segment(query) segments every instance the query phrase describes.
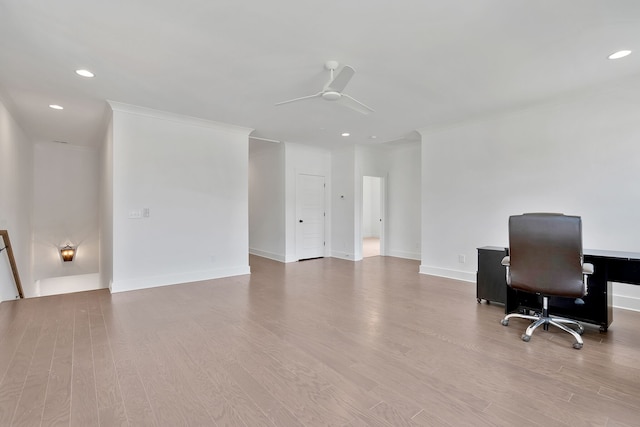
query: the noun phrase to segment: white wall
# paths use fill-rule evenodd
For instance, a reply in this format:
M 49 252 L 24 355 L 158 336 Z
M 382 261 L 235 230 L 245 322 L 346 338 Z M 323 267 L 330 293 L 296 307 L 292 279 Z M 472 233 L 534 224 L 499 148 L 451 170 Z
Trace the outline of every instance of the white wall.
M 113 123 L 112 110 L 108 109 L 107 123 L 102 143 L 100 148 L 99 165 L 99 239 L 100 243 L 99 274 L 100 286 L 112 288 L 113 276 L 113 177 Z
M 332 188 L 331 193 L 332 213 L 332 233 L 331 256 L 351 260 L 356 260 L 356 249 L 361 240 L 355 241 L 361 236 L 359 217 L 358 226 L 356 230 L 356 205 L 361 204 L 361 192 L 356 193 L 356 176 L 355 172 L 356 152 L 354 145 L 331 152 Z
M 93 278 L 99 267 L 98 210 L 98 150 L 93 147 L 84 147 L 50 142 L 36 144 L 34 151 L 34 194 L 32 227 L 33 231 L 33 280 L 38 281 L 44 279 L 65 276 L 81 275 L 87 278 Z M 78 247 L 73 262 L 62 262 L 58 249 L 67 244 Z M 93 285 L 83 288 L 94 289 L 99 286 L 95 280 Z
M 332 186 L 331 173 L 331 154 L 328 150 L 294 143 L 284 142 L 285 152 L 285 249 L 285 262 L 297 261 L 296 248 L 296 186 L 298 174 L 325 176 L 325 207 L 326 211 L 325 224 L 325 256 L 330 256 L 332 232 L 332 205 L 331 190 Z
M 638 187 L 640 180 L 640 79 L 636 78 L 600 89 L 503 115 L 432 130 L 422 129 L 422 259 L 421 272 L 474 281 L 477 264 L 476 248 L 487 245 L 508 246 L 507 219 L 509 215 L 535 211 L 563 212 L 582 216 L 584 247 L 589 248 L 640 252 L 640 193 Z M 466 255 L 466 264 L 458 263 L 458 255 Z M 640 287 L 636 287 L 635 300 L 640 301 Z
M 251 254 L 285 262 L 285 173 L 284 144 L 250 141 L 249 146 L 249 249 Z
M 421 153 L 421 144 L 416 142 L 397 145 L 387 152 L 388 164 L 388 176 L 386 180 L 387 207 L 385 253 L 390 256 L 419 260 L 421 259 Z
M 386 199 L 384 216 L 385 228 L 382 252 L 384 255 L 412 259 L 420 259 L 420 249 L 421 175 L 420 142 L 404 142 L 390 145 L 374 146 L 361 146 L 357 148 L 357 176 L 377 176 L 383 178 L 383 195 Z
M 299 144 L 286 142 L 281 144 L 259 143 L 252 145 L 250 159 L 250 253 L 286 262 L 296 261 L 296 179 L 298 174 L 308 174 L 325 176 L 326 188 L 326 255 L 351 260 L 361 259 L 362 219 L 362 182 L 365 175 L 381 177 L 389 181 L 390 192 L 386 215 L 389 229 L 387 249 L 388 255 L 416 259 L 420 259 L 420 143 L 404 144 L 392 147 L 374 147 L 348 146 L 342 149 L 331 151 Z M 284 161 L 284 194 L 280 190 L 281 168 Z M 284 203 L 284 221 L 281 215 L 281 203 Z M 284 242 L 281 226 L 284 230 Z
M 328 150 L 295 143 L 285 142 L 278 144 L 262 142 L 251 142 L 249 164 L 249 231 L 250 253 L 282 262 L 291 262 L 299 260 L 296 254 L 296 186 L 298 173 L 324 176 L 326 185 L 325 207 L 327 212 L 325 226 L 326 256 L 330 256 L 331 218 L 331 200 L 330 196 L 331 182 L 331 156 Z
M 33 145 L 25 133 L 14 119 L 7 107 L 8 99 L 0 92 L 0 229 L 8 230 L 22 285 L 25 295 L 29 295 L 32 291 L 31 260 L 31 230 L 33 178 Z M 17 293 L 6 251 L 0 252 L 0 301 L 15 299 Z
M 35 281 L 34 286 L 34 296 L 46 296 L 94 290 L 104 286 L 100 286 L 100 277 L 99 273 L 91 273 L 87 274 L 81 274 L 47 278 Z
M 251 130 L 112 102 L 113 114 L 113 280 L 110 289 L 114 292 L 188 282 L 249 273 L 248 256 L 248 135 Z M 131 214 L 143 213 L 144 208 L 149 208 L 149 216 L 130 220 Z
M 386 199 L 384 216 L 385 222 L 385 239 L 382 253 L 386 255 L 420 260 L 420 207 L 421 187 L 420 174 L 421 167 L 420 154 L 421 147 L 417 142 L 387 146 L 353 146 L 332 152 L 333 202 L 333 256 L 346 259 L 357 260 L 362 259 L 363 187 L 363 176 L 381 177 L 384 184 L 382 194 Z

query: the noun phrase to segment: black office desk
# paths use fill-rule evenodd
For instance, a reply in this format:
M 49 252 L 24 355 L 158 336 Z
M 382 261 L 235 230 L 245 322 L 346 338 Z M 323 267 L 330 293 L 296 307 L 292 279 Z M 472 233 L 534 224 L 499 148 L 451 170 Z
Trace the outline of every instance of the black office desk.
M 606 332 L 613 319 L 611 282 L 620 282 L 640 285 L 640 253 L 584 249 L 584 262 L 594 264 L 594 274 L 588 278 L 588 294 L 583 298 L 584 304 L 577 304 L 574 299 L 555 297 L 550 298 L 549 313 L 570 318 L 584 322 L 599 325 L 601 331 Z M 505 314 L 529 309 L 534 310 L 539 310 L 541 306 L 541 298 L 537 295 L 512 289 L 506 285 L 506 274 L 505 267 L 500 264 L 502 257 L 508 254 L 508 249 L 501 247 L 483 247 L 478 249 L 477 296 L 479 302 L 484 299 L 505 304 Z

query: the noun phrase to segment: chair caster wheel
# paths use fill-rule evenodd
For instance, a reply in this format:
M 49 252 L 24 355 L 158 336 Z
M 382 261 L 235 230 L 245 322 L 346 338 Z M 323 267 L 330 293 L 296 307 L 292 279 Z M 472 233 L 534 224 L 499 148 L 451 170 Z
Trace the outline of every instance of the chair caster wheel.
M 523 334 L 521 338 L 522 338 L 523 341 L 528 342 L 530 341 L 531 337 L 531 336 L 524 334 Z
M 582 348 L 583 346 L 583 344 L 581 343 L 577 343 L 577 342 L 573 344 L 573 348 L 578 350 Z
M 509 322 L 508 320 L 503 320 L 505 319 L 501 320 L 501 324 L 504 326 L 508 326 Z

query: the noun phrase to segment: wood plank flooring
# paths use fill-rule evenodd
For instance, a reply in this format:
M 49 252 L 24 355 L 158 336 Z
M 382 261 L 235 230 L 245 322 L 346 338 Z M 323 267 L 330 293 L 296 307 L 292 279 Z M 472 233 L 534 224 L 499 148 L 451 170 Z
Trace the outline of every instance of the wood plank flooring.
M 252 275 L 110 295 L 106 290 L 0 303 L 0 426 L 462 426 L 640 426 L 640 313 L 616 309 L 609 333 L 601 334 L 596 327 L 586 327 L 583 350 L 573 350 L 571 336 L 556 330 L 536 332 L 529 344 L 519 340 L 527 322 L 515 320 L 506 328 L 500 324 L 503 306 L 476 303 L 474 284 L 417 274 L 419 262 L 387 257 L 371 257 L 357 263 L 330 258 L 287 264 L 251 257 Z

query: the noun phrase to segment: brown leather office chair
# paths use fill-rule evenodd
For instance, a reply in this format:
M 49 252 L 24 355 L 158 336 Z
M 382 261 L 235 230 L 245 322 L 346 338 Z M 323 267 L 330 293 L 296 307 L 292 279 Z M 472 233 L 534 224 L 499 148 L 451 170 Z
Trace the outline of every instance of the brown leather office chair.
M 542 295 L 542 313 L 538 315 L 515 313 L 509 314 L 503 318 L 502 324 L 507 326 L 511 318 L 521 318 L 533 321 L 522 336 L 523 341 L 529 341 L 533 333 L 539 326 L 544 325 L 544 329 L 548 331 L 548 325 L 553 325 L 571 334 L 576 340 L 572 347 L 579 349 L 583 346 L 582 334 L 585 330 L 579 322 L 569 319 L 550 316 L 548 312 L 549 297 L 554 296 L 574 298 L 581 298 L 587 294 L 587 276 L 593 273 L 593 264 L 583 263 L 581 217 L 547 213 L 531 213 L 509 217 L 509 255 L 503 259 L 502 264 L 506 266 L 507 283 L 511 288 Z M 567 325 L 574 326 L 576 330 L 571 329 Z

